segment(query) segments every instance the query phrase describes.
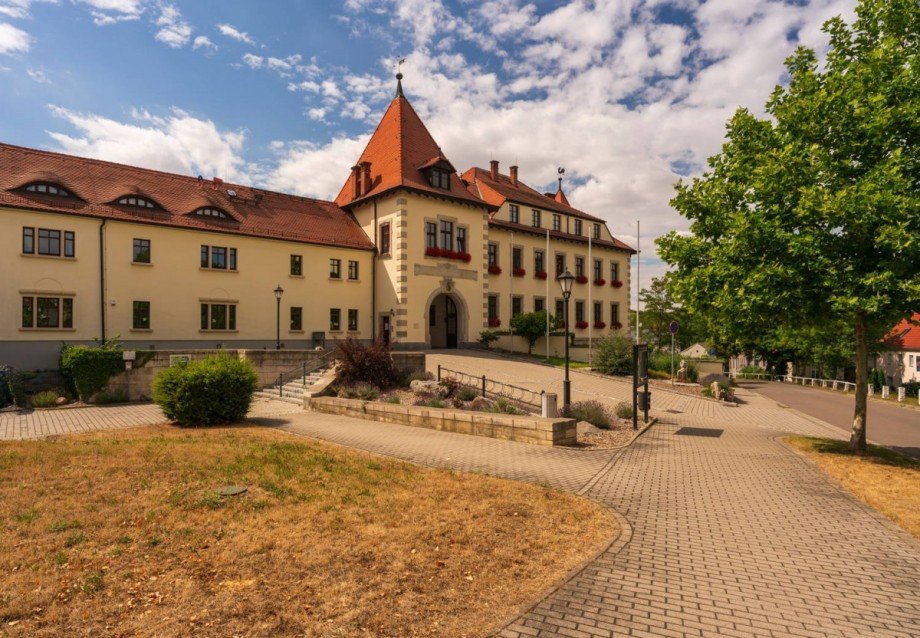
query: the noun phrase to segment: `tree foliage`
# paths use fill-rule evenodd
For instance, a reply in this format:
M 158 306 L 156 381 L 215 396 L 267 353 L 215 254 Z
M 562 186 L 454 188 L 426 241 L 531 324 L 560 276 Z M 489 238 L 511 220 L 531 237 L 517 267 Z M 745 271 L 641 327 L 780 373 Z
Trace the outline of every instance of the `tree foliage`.
M 852 26 L 837 17 L 824 24 L 831 42 L 825 63 L 812 50 L 801 47 L 787 61 L 789 85 L 777 87 L 765 107 L 770 119 L 761 119 L 742 108 L 727 123 L 727 140 L 719 154 L 709 159 L 709 170 L 689 184 L 679 183 L 672 205 L 693 223 L 689 237 L 671 233 L 657 242 L 663 259 L 675 267 L 673 288 L 681 304 L 708 317 L 717 339 L 733 342 L 763 338 L 779 325 L 823 331 L 846 323 L 856 357 L 857 398 L 851 446 L 857 451 L 865 450 L 866 388 L 869 345 L 920 305 L 920 157 L 917 146 L 920 130 L 920 10 L 915 0 L 861 0 Z
M 162 409 L 166 417 L 182 425 L 207 426 L 243 420 L 248 412 L 254 392 L 257 388 L 258 377 L 250 362 L 226 355 L 221 355 L 183 364 L 172 365 L 158 373 L 153 382 L 153 399 Z
M 514 334 L 527 339 L 528 343 L 528 353 L 532 352 L 533 347 L 538 339 L 546 334 L 547 330 L 547 321 L 549 320 L 551 327 L 555 327 L 555 320 L 551 317 L 548 318 L 546 310 L 537 312 L 517 314 L 511 318 L 510 326 Z

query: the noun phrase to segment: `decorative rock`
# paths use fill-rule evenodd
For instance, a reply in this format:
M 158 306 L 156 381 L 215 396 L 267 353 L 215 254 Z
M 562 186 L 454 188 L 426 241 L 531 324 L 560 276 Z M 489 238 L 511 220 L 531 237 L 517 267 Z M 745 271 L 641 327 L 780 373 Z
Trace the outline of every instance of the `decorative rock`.
M 61 406 L 65 405 L 69 402 L 68 401 L 66 397 L 58 397 L 54 402 L 56 406 Z
M 230 485 L 219 488 L 217 491 L 217 494 L 222 497 L 233 496 L 239 495 L 245 493 L 248 489 L 247 487 L 234 485 Z
M 427 393 L 433 393 L 439 388 L 439 382 L 432 380 L 412 380 L 410 383 L 410 388 L 413 392 L 420 393 L 420 392 Z
M 579 421 L 576 426 L 578 434 L 593 434 L 601 432 L 601 430 L 592 424 L 586 421 Z

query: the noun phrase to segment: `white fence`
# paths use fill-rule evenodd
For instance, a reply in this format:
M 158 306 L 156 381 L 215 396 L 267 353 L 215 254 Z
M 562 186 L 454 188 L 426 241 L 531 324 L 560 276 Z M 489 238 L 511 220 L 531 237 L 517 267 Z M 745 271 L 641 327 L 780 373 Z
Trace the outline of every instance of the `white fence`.
M 773 375 L 766 373 L 756 373 L 733 371 L 728 376 L 738 379 L 746 379 L 776 381 L 792 383 L 799 385 L 827 388 L 835 390 L 841 390 L 845 392 L 855 391 L 856 383 L 840 380 L 832 380 L 807 377 L 784 375 Z

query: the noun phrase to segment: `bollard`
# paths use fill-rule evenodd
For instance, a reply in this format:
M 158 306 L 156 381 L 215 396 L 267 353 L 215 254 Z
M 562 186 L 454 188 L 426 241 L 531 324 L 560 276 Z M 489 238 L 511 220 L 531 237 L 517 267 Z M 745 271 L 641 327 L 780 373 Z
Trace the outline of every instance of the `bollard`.
M 903 402 L 905 401 L 906 393 L 906 389 L 903 385 L 896 390 L 898 390 L 897 397 L 898 402 Z
M 487 380 L 485 375 L 483 375 L 482 378 L 482 397 L 485 398 L 486 396 L 486 386 Z
M 870 383 L 868 386 L 868 396 L 874 396 L 875 391 L 874 390 L 874 385 Z
M 279 397 L 283 397 L 283 374 L 279 374 L 279 383 L 278 381 L 279 389 Z
M 542 393 L 541 410 L 541 416 L 545 418 L 554 418 L 558 417 L 557 396 L 555 393 Z
M 890 395 L 890 387 L 886 385 L 882 387 L 882 398 L 884 399 L 888 399 Z
M 307 366 L 307 362 L 303 362 L 303 375 L 302 384 L 305 388 L 306 386 Z
M 438 364 L 437 369 L 437 381 L 440 382 L 441 380 L 441 366 L 442 365 Z

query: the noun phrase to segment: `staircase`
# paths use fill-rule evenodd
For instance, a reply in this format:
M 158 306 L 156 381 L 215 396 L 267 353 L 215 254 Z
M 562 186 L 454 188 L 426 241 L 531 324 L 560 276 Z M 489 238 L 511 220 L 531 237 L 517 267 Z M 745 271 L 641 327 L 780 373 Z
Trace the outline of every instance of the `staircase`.
M 302 405 L 305 393 L 310 391 L 334 366 L 334 362 L 326 359 L 309 363 L 304 366 L 282 374 L 277 378 L 274 383 L 256 392 L 254 396 L 267 399 L 278 400 L 295 404 Z

